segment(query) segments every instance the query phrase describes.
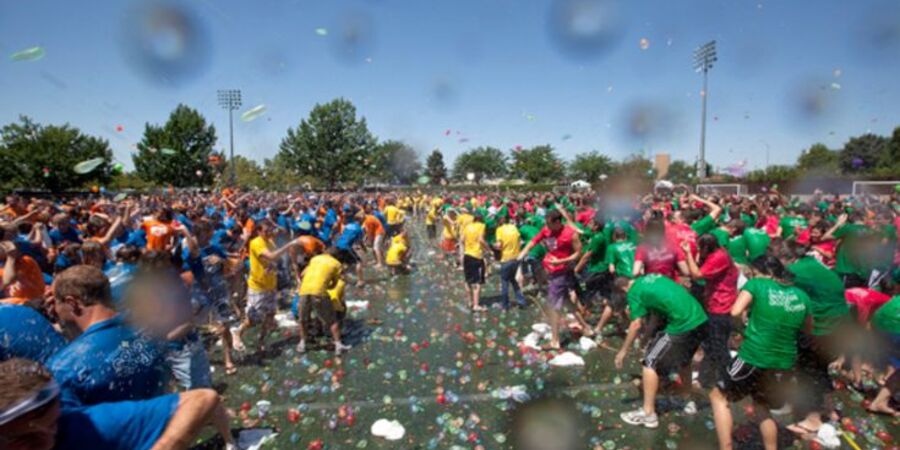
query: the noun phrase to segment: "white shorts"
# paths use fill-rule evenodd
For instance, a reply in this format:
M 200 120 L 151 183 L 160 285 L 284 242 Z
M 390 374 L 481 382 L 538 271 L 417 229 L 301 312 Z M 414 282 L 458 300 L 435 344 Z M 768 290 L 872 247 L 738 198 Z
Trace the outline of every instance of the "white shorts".
M 277 307 L 276 300 L 276 295 L 275 291 L 258 292 L 252 290 L 248 290 L 246 307 L 245 311 L 247 319 L 252 323 L 258 323 L 274 316 Z

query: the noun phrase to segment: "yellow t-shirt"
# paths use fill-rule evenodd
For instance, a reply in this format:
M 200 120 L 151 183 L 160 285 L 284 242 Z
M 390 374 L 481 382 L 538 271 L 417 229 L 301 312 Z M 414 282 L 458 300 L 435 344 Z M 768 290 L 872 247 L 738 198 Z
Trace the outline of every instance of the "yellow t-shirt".
M 474 221 L 474 216 L 468 213 L 463 213 L 457 216 L 456 222 L 457 234 L 461 236 L 464 230 L 466 226 Z
M 394 266 L 400 265 L 403 263 L 403 259 L 408 248 L 406 243 L 406 239 L 402 235 L 397 235 L 392 238 L 391 244 L 385 256 L 385 261 L 387 265 Z
M 476 258 L 483 259 L 483 249 L 481 243 L 485 233 L 485 224 L 480 222 L 474 222 L 467 225 L 464 229 L 462 235 L 464 250 L 464 254 Z
M 429 209 L 426 215 L 426 219 L 425 221 L 426 225 L 433 225 L 437 216 L 437 212 L 435 208 L 429 208 Z
M 338 280 L 334 287 L 328 290 L 327 292 L 330 299 L 331 300 L 335 310 L 339 312 L 344 311 L 345 307 L 342 301 L 344 297 L 345 290 L 346 284 L 343 279 L 338 279 Z
M 497 228 L 496 233 L 496 242 L 500 244 L 501 252 L 501 262 L 507 262 L 516 259 L 521 249 L 520 242 L 520 234 L 516 226 L 511 224 L 505 224 Z
M 400 224 L 403 220 L 403 213 L 401 209 L 393 205 L 390 205 L 384 208 L 384 213 L 387 224 L 392 225 Z
M 445 239 L 455 240 L 457 237 L 457 233 L 456 226 L 451 219 L 447 216 L 442 216 L 442 237 Z
M 340 277 L 342 267 L 340 262 L 332 256 L 328 254 L 320 254 L 311 259 L 305 271 L 299 290 L 299 295 L 322 296 L 326 296 L 328 290 L 336 284 Z
M 258 292 L 265 292 L 274 291 L 277 286 L 277 276 L 275 267 L 269 267 L 268 263 L 260 258 L 261 254 L 267 251 L 271 251 L 275 249 L 275 244 L 270 240 L 266 240 L 262 236 L 258 236 L 249 243 L 249 252 L 250 272 L 248 280 L 248 288 L 253 291 Z

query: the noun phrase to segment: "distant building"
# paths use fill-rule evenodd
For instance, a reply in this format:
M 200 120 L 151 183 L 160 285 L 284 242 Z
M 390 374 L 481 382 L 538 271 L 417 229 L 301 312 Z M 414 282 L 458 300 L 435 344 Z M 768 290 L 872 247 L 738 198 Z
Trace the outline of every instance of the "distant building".
M 657 173 L 656 179 L 666 179 L 668 174 L 669 167 L 671 162 L 671 156 L 667 153 L 656 153 L 654 161 L 654 168 Z

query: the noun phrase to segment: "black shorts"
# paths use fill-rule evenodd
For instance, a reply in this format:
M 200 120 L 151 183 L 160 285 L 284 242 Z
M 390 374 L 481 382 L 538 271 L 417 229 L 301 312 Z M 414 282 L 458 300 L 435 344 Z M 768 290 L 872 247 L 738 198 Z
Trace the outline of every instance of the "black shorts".
M 388 239 L 391 238 L 399 233 L 400 229 L 400 224 L 387 224 L 385 228 L 386 234 Z
M 430 239 L 435 239 L 436 237 L 436 225 L 434 224 L 428 224 L 427 226 L 426 224 L 427 237 Z
M 598 272 L 586 274 L 586 278 L 584 280 L 584 287 L 585 299 L 592 299 L 601 298 L 605 299 L 609 298 L 610 292 L 610 287 L 612 278 L 607 270 L 602 272 Z
M 339 249 L 336 257 L 343 265 L 351 266 L 359 262 L 360 260 L 359 256 L 353 250 L 343 249 Z
M 485 284 L 485 264 L 483 259 L 476 258 L 468 255 L 464 255 L 463 262 L 464 275 L 466 284 L 470 285 L 481 284 Z
M 758 368 L 735 356 L 727 368 L 724 376 L 717 382 L 717 386 L 729 401 L 736 402 L 748 396 L 752 398 L 754 402 L 765 406 L 770 409 L 777 409 L 783 406 L 785 402 L 785 397 L 784 393 L 790 389 L 786 374 L 779 370 Z
M 704 323 L 690 331 L 675 335 L 660 331 L 648 346 L 642 363 L 645 367 L 653 369 L 661 377 L 677 371 L 691 362 L 694 355 L 705 337 L 707 324 Z

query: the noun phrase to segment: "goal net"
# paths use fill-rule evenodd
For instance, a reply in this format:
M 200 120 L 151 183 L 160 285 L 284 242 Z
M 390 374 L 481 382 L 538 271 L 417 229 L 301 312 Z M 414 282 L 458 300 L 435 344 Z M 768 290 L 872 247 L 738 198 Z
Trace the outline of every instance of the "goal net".
M 852 185 L 852 196 L 867 195 L 887 196 L 895 193 L 895 186 L 900 185 L 900 180 L 893 181 L 854 181 Z
M 715 194 L 720 195 L 747 195 L 747 186 L 743 184 L 698 184 L 696 187 L 696 193 L 700 195 L 711 195 Z

